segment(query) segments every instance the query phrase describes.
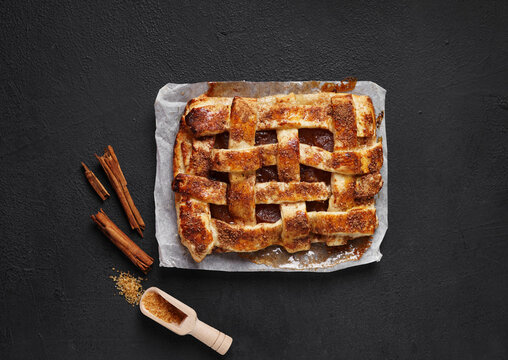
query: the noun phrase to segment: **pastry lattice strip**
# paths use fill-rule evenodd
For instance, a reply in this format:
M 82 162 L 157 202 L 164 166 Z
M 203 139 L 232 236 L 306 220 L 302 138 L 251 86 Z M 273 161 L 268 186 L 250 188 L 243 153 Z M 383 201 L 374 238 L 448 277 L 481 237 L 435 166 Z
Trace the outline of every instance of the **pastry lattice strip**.
M 176 193 L 176 207 L 181 240 L 196 261 L 200 261 L 215 248 L 221 251 L 245 252 L 259 250 L 271 245 L 281 245 L 291 252 L 309 249 L 312 242 L 324 242 L 328 245 L 343 245 L 348 239 L 373 234 L 378 225 L 373 197 L 381 189 L 382 181 L 379 171 L 383 162 L 382 143 L 376 140 L 376 124 L 372 103 L 367 96 L 344 94 L 321 93 L 315 94 L 273 96 L 262 98 L 214 98 L 203 96 L 190 101 L 183 116 L 175 145 L 173 189 Z M 299 142 L 298 130 L 302 128 L 330 129 L 334 141 L 333 152 Z M 273 223 L 256 223 L 255 204 L 280 204 L 281 219 Z M 332 173 L 330 186 L 323 182 L 300 182 L 300 164 L 312 167 Z M 276 164 L 279 181 L 256 183 L 256 169 Z M 211 217 L 210 204 L 227 205 L 235 221 L 231 224 Z M 260 130 L 276 130 L 278 143 L 255 146 L 255 133 Z M 306 201 L 329 200 L 328 211 L 306 211 Z M 214 149 L 215 135 L 229 131 L 228 149 Z M 210 170 L 229 172 L 229 184 L 208 179 Z

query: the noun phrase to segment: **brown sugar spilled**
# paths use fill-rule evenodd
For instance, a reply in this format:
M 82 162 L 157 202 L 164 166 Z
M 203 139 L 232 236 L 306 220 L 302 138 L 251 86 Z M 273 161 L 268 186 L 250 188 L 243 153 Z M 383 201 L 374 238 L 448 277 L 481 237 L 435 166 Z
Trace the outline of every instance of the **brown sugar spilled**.
M 167 301 L 160 295 L 156 292 L 150 291 L 144 296 L 143 300 L 143 304 L 148 311 L 153 315 L 158 318 L 166 322 L 180 325 L 187 315 L 173 305 Z
M 141 283 L 144 279 L 141 277 L 136 277 L 128 272 L 123 272 L 116 270 L 118 275 L 109 277 L 115 282 L 115 286 L 119 293 L 119 294 L 123 296 L 127 302 L 133 306 L 138 305 L 142 295 L 143 295 L 144 291 Z

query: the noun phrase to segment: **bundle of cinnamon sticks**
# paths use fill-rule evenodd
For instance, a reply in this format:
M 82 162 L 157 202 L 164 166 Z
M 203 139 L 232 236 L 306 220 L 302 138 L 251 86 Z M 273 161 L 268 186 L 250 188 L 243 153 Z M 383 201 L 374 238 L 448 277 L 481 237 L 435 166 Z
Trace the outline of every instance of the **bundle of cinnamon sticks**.
M 142 232 L 145 228 L 145 224 L 139 212 L 134 203 L 127 187 L 127 182 L 121 168 L 112 146 L 108 145 L 103 155 L 99 156 L 95 154 L 106 174 L 113 188 L 118 196 L 132 229 L 136 229 L 140 236 L 144 237 Z M 153 263 L 153 258 L 148 255 L 133 241 L 123 232 L 113 222 L 101 208 L 99 212 L 91 217 L 98 227 L 110 240 L 114 244 L 144 273 L 148 272 Z M 86 177 L 90 184 L 103 201 L 110 195 L 90 169 L 82 162 Z
M 104 155 L 100 156 L 95 154 L 96 158 L 98 159 L 108 178 L 119 198 L 123 208 L 127 216 L 131 228 L 137 230 L 141 237 L 143 237 L 142 229 L 143 231 L 145 228 L 145 224 L 139 212 L 134 203 L 127 187 L 127 182 L 121 169 L 117 158 L 112 146 L 109 145 L 105 150 Z

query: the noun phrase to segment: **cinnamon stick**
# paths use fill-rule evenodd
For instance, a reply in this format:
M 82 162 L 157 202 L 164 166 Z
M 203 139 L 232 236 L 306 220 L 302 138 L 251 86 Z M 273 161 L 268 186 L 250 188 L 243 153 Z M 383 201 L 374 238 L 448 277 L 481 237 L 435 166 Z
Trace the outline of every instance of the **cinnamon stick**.
M 88 181 L 92 187 L 99 196 L 103 201 L 107 199 L 110 195 L 103 185 L 98 179 L 94 173 L 82 162 L 81 163 L 85 171 L 85 175 Z
M 92 219 L 101 231 L 108 237 L 110 241 L 120 249 L 139 269 L 145 273 L 149 271 L 153 263 L 153 258 L 148 255 L 122 231 L 118 228 L 101 208 L 97 214 L 91 216 Z
M 111 184 L 118 196 L 128 219 L 131 228 L 137 230 L 141 237 L 143 237 L 142 229 L 143 231 L 145 228 L 145 224 L 139 212 L 134 203 L 127 187 L 127 182 L 121 169 L 117 158 L 112 147 L 109 145 L 105 150 L 104 155 L 100 156 L 95 154 L 106 174 Z

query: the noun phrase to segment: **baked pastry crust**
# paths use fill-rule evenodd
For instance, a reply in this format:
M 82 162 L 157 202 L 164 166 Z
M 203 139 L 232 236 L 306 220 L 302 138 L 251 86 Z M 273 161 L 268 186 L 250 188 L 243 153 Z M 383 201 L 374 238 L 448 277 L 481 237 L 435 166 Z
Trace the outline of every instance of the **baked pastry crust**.
M 280 245 L 290 252 L 308 250 L 313 242 L 323 242 L 330 246 L 344 245 L 351 238 L 373 235 L 378 225 L 374 197 L 382 187 L 383 181 L 379 172 L 383 163 L 382 139 L 376 139 L 376 118 L 371 100 L 368 96 L 334 93 L 281 95 L 258 98 L 200 96 L 189 101 L 182 117 L 175 143 L 173 164 L 175 201 L 179 233 L 183 245 L 187 247 L 194 260 L 200 262 L 214 250 L 224 252 L 251 252 L 273 245 Z M 329 149 L 304 142 L 299 134 L 300 129 L 325 129 L 331 132 Z M 281 217 L 273 222 L 258 222 L 256 208 L 262 204 L 279 204 Z M 313 182 L 301 180 L 302 171 L 310 167 L 318 171 L 330 173 L 328 182 L 310 177 Z M 256 172 L 276 165 L 276 181 L 256 182 Z M 276 131 L 276 143 L 256 144 L 256 134 L 260 131 Z M 212 217 L 211 206 L 223 206 L 232 220 L 227 221 Z M 218 148 L 218 135 L 229 132 L 228 148 Z M 319 211 L 307 206 L 305 202 L 321 202 L 327 207 Z M 215 180 L 209 175 L 213 172 L 223 173 L 226 182 Z

